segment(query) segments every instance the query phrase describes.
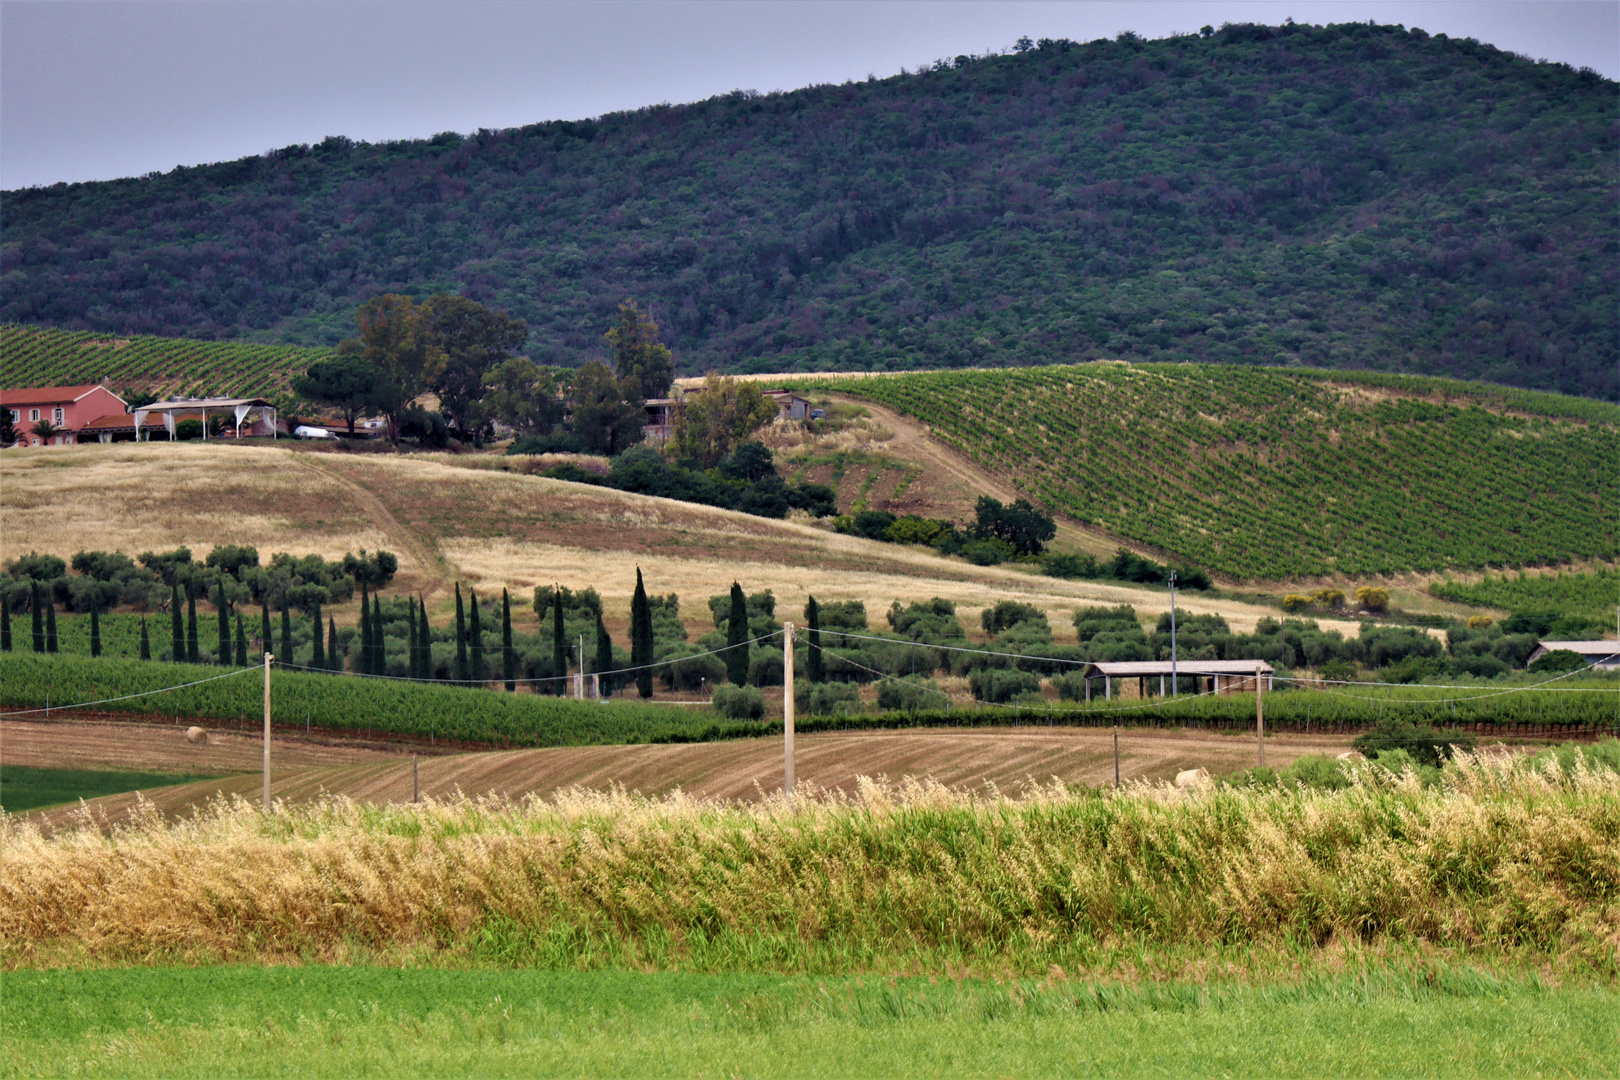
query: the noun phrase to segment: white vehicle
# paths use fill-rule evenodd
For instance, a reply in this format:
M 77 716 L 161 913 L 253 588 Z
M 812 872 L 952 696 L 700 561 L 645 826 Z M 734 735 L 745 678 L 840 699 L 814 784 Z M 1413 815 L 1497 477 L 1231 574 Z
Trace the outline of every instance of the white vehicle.
M 293 430 L 295 437 L 303 438 L 336 440 L 337 436 L 325 428 L 304 425 L 300 425 Z

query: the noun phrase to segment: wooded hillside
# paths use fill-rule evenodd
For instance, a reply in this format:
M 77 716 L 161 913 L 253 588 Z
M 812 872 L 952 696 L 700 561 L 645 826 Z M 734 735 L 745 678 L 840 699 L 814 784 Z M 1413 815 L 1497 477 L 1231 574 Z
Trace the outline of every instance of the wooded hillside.
M 749 92 L 598 118 L 370 146 L 341 138 L 144 178 L 7 192 L 3 242 L 4 319 L 99 331 L 328 344 L 352 332 L 352 309 L 375 292 L 457 290 L 529 321 L 531 353 L 541 362 L 572 364 L 601 348 L 601 328 L 626 294 L 652 305 L 683 370 L 818 370 L 1039 364 L 1090 358 L 1359 367 L 1457 376 L 1613 398 L 1620 238 L 1612 210 L 1620 116 L 1615 84 L 1595 75 L 1401 27 L 1242 26 L 1157 41 L 1042 42 L 1010 55 L 954 58 L 922 73 L 766 95 Z

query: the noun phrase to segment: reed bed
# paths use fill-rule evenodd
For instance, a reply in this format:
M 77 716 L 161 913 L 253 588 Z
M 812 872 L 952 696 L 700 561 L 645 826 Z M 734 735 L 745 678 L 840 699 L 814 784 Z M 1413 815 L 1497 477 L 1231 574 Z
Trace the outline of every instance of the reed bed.
M 865 780 L 854 795 L 807 791 L 750 805 L 576 790 L 516 802 L 466 798 L 380 807 L 334 798 L 264 814 L 243 801 L 218 801 L 182 820 L 165 821 L 150 807 L 119 824 L 92 820 L 48 836 L 23 818 L 0 818 L 0 960 L 9 968 L 81 963 L 386 961 L 798 972 L 970 972 L 1000 974 L 1118 970 L 1176 956 L 1178 964 L 1263 951 L 1311 963 L 1338 950 L 1413 951 L 1526 964 L 1614 981 L 1620 944 L 1620 775 L 1576 755 L 1566 765 L 1460 754 L 1437 786 L 1363 764 L 1343 791 L 1193 789 L 1137 784 L 1115 792 L 1032 786 L 1017 795 Z

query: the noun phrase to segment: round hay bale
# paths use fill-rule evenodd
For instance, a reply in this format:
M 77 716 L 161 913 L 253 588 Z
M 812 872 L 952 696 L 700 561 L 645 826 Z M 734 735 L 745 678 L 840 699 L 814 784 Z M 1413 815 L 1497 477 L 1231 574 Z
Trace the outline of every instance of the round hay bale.
M 1175 787 L 1179 789 L 1192 789 L 1198 787 L 1209 779 L 1209 774 L 1204 768 L 1195 768 L 1178 772 L 1174 781 Z
M 1364 761 L 1368 759 L 1362 754 L 1355 751 L 1347 751 L 1336 756 L 1336 760 L 1345 761 Z
M 186 738 L 189 743 L 201 745 L 206 745 L 208 741 L 207 731 L 199 726 L 190 726 L 186 732 Z

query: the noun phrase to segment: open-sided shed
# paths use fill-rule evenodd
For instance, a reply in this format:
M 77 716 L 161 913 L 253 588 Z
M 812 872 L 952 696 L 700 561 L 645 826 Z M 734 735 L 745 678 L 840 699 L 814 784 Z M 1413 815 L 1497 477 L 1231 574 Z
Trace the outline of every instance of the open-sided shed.
M 1142 697 L 1150 695 L 1151 679 L 1157 679 L 1157 691 L 1161 696 L 1167 693 L 1168 681 L 1172 676 L 1182 679 L 1210 680 L 1209 689 L 1218 694 L 1255 693 L 1257 679 L 1261 680 L 1261 689 L 1272 690 L 1274 668 L 1262 660 L 1181 660 L 1174 663 L 1165 661 L 1092 662 L 1084 666 L 1086 701 L 1091 699 L 1094 679 L 1102 679 L 1104 698 L 1113 698 L 1115 681 L 1137 677 Z M 1196 692 L 1202 692 L 1205 686 L 1199 681 Z

